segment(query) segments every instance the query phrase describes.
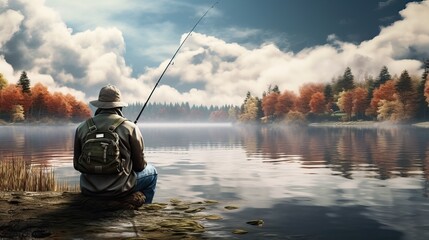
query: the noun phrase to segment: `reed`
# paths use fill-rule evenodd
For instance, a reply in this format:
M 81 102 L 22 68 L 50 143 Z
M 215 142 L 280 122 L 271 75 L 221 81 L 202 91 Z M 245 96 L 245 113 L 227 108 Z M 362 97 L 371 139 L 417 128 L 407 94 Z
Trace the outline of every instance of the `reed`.
M 56 182 L 55 176 L 53 168 L 45 165 L 37 166 L 29 165 L 21 157 L 14 157 L 7 160 L 0 160 L 0 191 L 72 191 L 74 192 L 79 190 L 78 186 L 71 186 L 65 182 Z

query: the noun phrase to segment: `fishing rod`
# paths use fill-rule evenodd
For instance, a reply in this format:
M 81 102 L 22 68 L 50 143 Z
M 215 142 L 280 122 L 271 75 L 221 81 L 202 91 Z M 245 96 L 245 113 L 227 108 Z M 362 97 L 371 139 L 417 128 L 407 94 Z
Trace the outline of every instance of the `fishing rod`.
M 160 76 L 151 92 L 139 113 L 134 123 L 137 124 L 137 122 L 148 103 L 151 97 L 168 68 L 171 64 L 173 60 L 177 54 L 188 38 L 197 26 L 201 21 L 207 14 L 211 9 L 215 7 L 216 4 L 218 4 L 218 1 L 217 1 L 208 9 L 207 10 L 199 19 L 187 35 L 178 48 L 170 60 Z

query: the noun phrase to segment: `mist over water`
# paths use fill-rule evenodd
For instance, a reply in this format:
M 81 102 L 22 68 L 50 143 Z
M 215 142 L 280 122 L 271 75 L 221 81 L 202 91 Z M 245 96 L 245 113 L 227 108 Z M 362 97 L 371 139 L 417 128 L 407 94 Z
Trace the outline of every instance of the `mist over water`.
M 192 200 L 213 199 L 221 202 L 217 210 L 225 219 L 222 226 L 214 224 L 210 227 L 215 235 L 227 235 L 232 229 L 241 228 L 250 231 L 244 239 L 283 239 L 287 236 L 300 236 L 312 239 L 429 239 L 429 156 L 428 139 L 429 129 L 396 126 L 373 128 L 330 128 L 318 127 L 294 128 L 233 126 L 229 124 L 139 124 L 145 140 L 145 157 L 159 170 L 159 180 L 155 201 L 167 201 L 172 198 L 180 198 Z M 76 125 L 55 127 L 37 126 L 0 126 L 0 159 L 6 160 L 15 156 L 21 156 L 31 165 L 45 164 L 53 167 L 59 180 L 78 185 L 79 173 L 72 168 L 73 137 Z M 249 226 L 245 222 L 253 219 L 264 219 L 264 227 Z M 222 208 L 227 205 L 240 206 L 238 210 L 228 211 Z

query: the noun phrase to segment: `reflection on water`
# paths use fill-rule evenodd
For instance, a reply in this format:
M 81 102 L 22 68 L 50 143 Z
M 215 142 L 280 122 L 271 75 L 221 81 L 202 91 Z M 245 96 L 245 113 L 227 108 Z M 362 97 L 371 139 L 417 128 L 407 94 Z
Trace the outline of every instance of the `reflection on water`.
M 424 176 L 427 180 L 429 176 L 429 161 L 427 157 L 428 143 L 427 130 L 393 127 L 388 129 L 326 128 L 291 128 L 286 131 L 273 128 L 265 128 L 255 132 L 241 131 L 244 136 L 244 144 L 249 157 L 257 160 L 263 158 L 265 162 L 278 163 L 299 161 L 303 168 L 330 168 L 333 172 L 347 178 L 352 178 L 354 173 L 359 174 L 363 173 L 370 177 L 386 179 L 396 176 L 406 177 L 412 175 Z
M 227 236 L 232 229 L 243 228 L 249 231 L 244 239 L 284 239 L 288 236 L 305 237 L 312 239 L 429 239 L 429 200 L 427 195 L 429 186 L 428 130 L 405 127 L 367 129 L 345 128 L 295 128 L 281 129 L 272 127 L 252 128 L 227 125 L 159 125 L 141 124 L 141 129 L 145 139 L 147 160 L 157 166 L 160 175 L 156 197 L 158 201 L 166 201 L 171 198 L 200 199 L 216 199 L 222 202 L 218 209 L 219 213 L 224 216 L 228 227 L 211 224 L 214 234 Z M 74 183 L 78 182 L 78 173 L 72 169 L 73 138 L 75 126 L 61 127 L 0 127 L 0 159 L 19 155 L 33 164 L 48 164 L 54 167 L 58 178 Z M 252 227 L 244 223 L 252 219 L 264 219 L 264 227 Z M 222 207 L 228 204 L 240 206 L 239 210 L 227 211 Z

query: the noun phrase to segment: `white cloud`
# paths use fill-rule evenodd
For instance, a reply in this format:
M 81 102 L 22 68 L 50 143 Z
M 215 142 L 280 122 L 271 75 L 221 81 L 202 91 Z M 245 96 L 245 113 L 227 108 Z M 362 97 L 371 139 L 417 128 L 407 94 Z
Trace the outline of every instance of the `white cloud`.
M 152 102 L 180 102 L 187 101 L 191 104 L 206 105 L 241 104 L 248 90 L 260 97 L 270 84 L 278 84 L 281 90 L 287 89 L 297 91 L 302 84 L 308 82 L 330 82 L 332 78 L 342 74 L 347 66 L 351 67 L 353 73 L 358 80 L 368 74 L 376 76 L 383 65 L 387 66 L 391 74 L 400 74 L 405 68 L 412 74 L 421 74 L 420 62 L 409 57 L 416 53 L 429 55 L 429 29 L 425 23 L 429 22 L 429 0 L 419 3 L 410 3 L 401 13 L 403 19 L 381 30 L 379 35 L 372 39 L 356 44 L 341 41 L 334 35 L 327 36 L 327 44 L 305 49 L 297 53 L 283 51 L 274 44 L 268 42 L 260 46 L 246 47 L 230 41 L 194 32 L 175 59 L 174 63 L 167 72 L 166 77 L 177 82 L 177 85 L 167 85 L 163 80 L 153 96 Z M 52 90 L 70 93 L 86 101 L 96 98 L 101 87 L 109 83 L 117 85 L 121 90 L 126 102 L 144 102 L 156 81 L 164 69 L 169 59 L 164 59 L 158 67 L 148 68 L 138 77 L 132 77 L 132 67 L 127 64 L 124 57 L 126 43 L 121 29 L 114 26 L 98 27 L 82 31 L 71 31 L 56 12 L 44 5 L 42 0 L 31 1 L 17 0 L 0 11 L 8 21 L 0 27 L 0 32 L 7 33 L 0 37 L 0 41 L 3 45 L 0 51 L 0 70 L 8 79 L 12 77 L 16 78 L 23 69 L 27 71 L 33 83 L 42 82 Z M 186 90 L 178 91 L 180 85 L 191 86 Z M 244 30 L 241 34 L 254 34 L 253 31 Z M 120 4 L 114 1 L 109 4 Z M 167 48 L 177 48 L 171 45 Z
M 11 10 L 7 10 L 7 11 L 0 14 L 0 22 L 3 23 L 1 28 L 0 29 L 0 48 L 7 41 L 9 41 L 15 33 L 19 30 L 19 26 L 24 18 L 19 12 Z

